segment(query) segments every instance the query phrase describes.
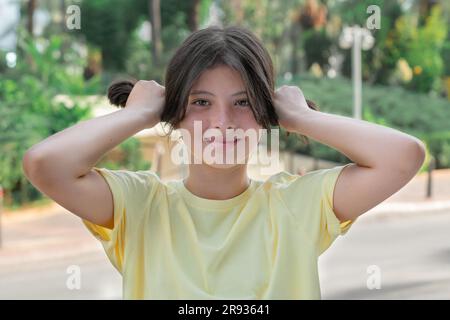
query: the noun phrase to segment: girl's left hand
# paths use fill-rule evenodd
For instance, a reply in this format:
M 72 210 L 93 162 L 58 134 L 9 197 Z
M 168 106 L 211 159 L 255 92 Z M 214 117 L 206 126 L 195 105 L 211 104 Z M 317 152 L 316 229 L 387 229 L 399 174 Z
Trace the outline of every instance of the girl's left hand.
M 295 132 L 298 128 L 299 119 L 307 113 L 311 111 L 302 92 L 299 87 L 295 86 L 290 86 L 284 85 L 275 91 L 274 102 L 275 110 L 279 119 L 278 120 L 279 124 L 288 131 Z

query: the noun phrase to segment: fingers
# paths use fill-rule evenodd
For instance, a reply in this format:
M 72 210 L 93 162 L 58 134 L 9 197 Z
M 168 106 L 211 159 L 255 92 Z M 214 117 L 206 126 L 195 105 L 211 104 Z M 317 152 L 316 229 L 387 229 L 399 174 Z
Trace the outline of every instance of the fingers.
M 140 80 L 134 85 L 137 86 L 150 90 L 154 90 L 154 91 L 162 96 L 165 94 L 165 87 L 159 84 L 157 81 L 153 80 Z
M 154 80 L 140 80 L 138 81 L 137 81 L 136 85 L 147 86 L 155 86 L 163 88 L 165 87 L 161 85 L 156 81 Z
M 277 94 L 278 94 L 282 92 L 284 93 L 285 92 L 288 94 L 294 92 L 294 91 L 298 92 L 301 96 L 304 96 L 303 92 L 298 86 L 286 85 L 282 85 L 282 86 L 278 88 L 275 92 Z

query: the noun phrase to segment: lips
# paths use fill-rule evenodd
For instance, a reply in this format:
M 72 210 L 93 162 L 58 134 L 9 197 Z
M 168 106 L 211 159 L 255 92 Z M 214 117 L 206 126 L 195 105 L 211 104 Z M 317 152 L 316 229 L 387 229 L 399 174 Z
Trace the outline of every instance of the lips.
M 217 142 L 214 136 L 210 138 L 205 138 L 205 142 L 208 143 L 210 143 L 214 142 L 218 144 L 231 144 L 235 143 L 241 139 L 236 138 L 229 140 L 217 139 Z

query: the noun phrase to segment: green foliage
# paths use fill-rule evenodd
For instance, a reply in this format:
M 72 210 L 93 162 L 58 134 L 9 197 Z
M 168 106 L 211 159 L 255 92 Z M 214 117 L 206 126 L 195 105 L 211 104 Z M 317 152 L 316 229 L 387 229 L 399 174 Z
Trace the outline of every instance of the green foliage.
M 161 2 L 161 19 L 162 27 L 161 31 L 162 53 L 160 57 L 160 61 L 158 65 L 152 63 L 153 59 L 151 43 L 140 39 L 136 30 L 130 34 L 128 55 L 126 58 L 125 69 L 127 73 L 138 79 L 155 79 L 162 82 L 163 74 L 168 63 L 174 52 L 180 44 L 190 33 L 187 24 L 187 12 L 190 6 L 189 1 L 172 0 Z
M 0 80 L 0 130 L 2 134 L 0 138 L 0 183 L 6 191 L 5 196 L 5 205 L 12 206 L 41 198 L 42 194 L 31 185 L 24 175 L 22 169 L 22 159 L 27 149 L 46 138 L 75 124 L 80 121 L 91 118 L 91 105 L 79 96 L 99 91 L 99 78 L 93 78 L 89 81 L 85 81 L 82 75 L 83 67 L 77 53 L 67 47 L 62 55 L 63 38 L 53 37 L 40 49 L 38 43 L 27 38 L 19 44 L 21 54 L 17 67 L 8 71 Z M 143 170 L 148 169 L 150 164 L 142 159 L 139 140 L 131 138 L 120 144 L 119 148 L 123 155 L 120 161 L 108 163 L 107 166 L 113 168 L 120 166 L 132 170 Z M 60 99 L 63 92 L 64 98 Z
M 152 63 L 152 56 L 151 47 L 149 43 L 141 40 L 138 36 L 137 31 L 136 31 L 129 35 L 131 38 L 129 44 L 129 55 L 125 63 L 125 70 L 136 79 L 153 79 L 152 75 L 160 71 L 155 69 L 155 67 Z
M 112 159 L 109 155 L 105 155 L 105 156 L 95 167 L 106 167 L 114 170 L 123 169 L 136 171 L 141 170 L 149 170 L 151 166 L 151 162 L 149 162 L 143 159 L 141 144 L 140 140 L 134 137 L 130 137 L 120 144 L 118 147 L 120 154 L 119 160 L 118 158 Z
M 291 27 L 292 16 L 298 11 L 298 7 L 307 2 L 303 0 L 287 0 L 281 1 L 263 0 L 257 1 L 251 0 L 233 1 L 219 0 L 218 2 L 224 13 L 223 17 L 224 25 L 235 24 L 238 16 L 242 15 L 242 21 L 239 22 L 242 26 L 248 28 L 260 38 L 263 42 L 268 51 L 274 59 L 274 70 L 286 72 L 286 68 L 289 62 L 285 57 L 286 53 L 286 48 L 290 45 L 285 42 L 288 37 L 288 33 Z M 239 2 L 239 8 L 236 7 Z
M 318 63 L 322 69 L 328 65 L 328 61 L 331 54 L 330 48 L 332 44 L 332 40 L 327 34 L 325 29 L 317 30 L 312 29 L 304 32 L 303 37 L 304 44 L 303 45 L 305 53 L 306 59 L 306 66 L 308 70 L 313 63 Z
M 444 75 L 450 77 L 450 30 L 449 30 L 447 39 L 448 40 L 444 43 L 442 53 L 442 58 L 444 62 Z M 450 96 L 450 92 L 448 95 Z
M 108 69 L 113 70 L 124 70 L 127 56 L 129 52 L 130 35 L 144 18 L 148 16 L 148 1 L 143 0 L 135 1 L 109 0 L 93 0 L 81 2 L 81 10 L 82 14 L 80 35 L 83 35 L 89 44 L 101 49 L 103 66 Z
M 371 50 L 362 52 L 362 71 L 364 79 L 374 83 L 387 84 L 395 68 L 397 60 L 393 58 L 389 45 L 389 33 L 394 26 L 396 19 L 402 15 L 401 8 L 398 1 L 386 0 L 351 0 L 340 2 L 332 11 L 342 19 L 342 24 L 350 26 L 356 24 L 366 27 L 366 22 L 370 14 L 366 12 L 367 7 L 371 5 L 376 5 L 381 9 L 380 16 L 380 29 L 371 30 L 372 35 L 375 37 L 375 45 Z M 343 74 L 347 77 L 351 77 L 351 50 L 342 50 L 345 56 L 343 64 Z
M 370 14 L 367 12 L 367 8 L 372 5 L 378 6 L 381 10 L 381 27 L 380 31 L 383 29 L 389 29 L 395 19 L 401 15 L 401 10 L 399 2 L 395 0 L 351 0 L 347 1 L 342 1 L 337 4 L 335 8 L 333 8 L 334 12 L 338 13 L 344 24 L 351 25 L 357 24 L 361 26 L 366 26 L 366 21 Z
M 146 20 L 150 20 L 149 0 L 124 1 L 120 0 L 90 0 L 82 2 L 81 10 L 83 14 L 82 24 L 79 35 L 85 38 L 89 45 L 101 49 L 103 66 L 109 73 L 124 72 L 138 78 L 160 78 L 164 72 L 164 68 L 173 52 L 185 37 L 190 34 L 187 21 L 193 2 L 180 0 L 166 0 L 160 2 L 161 14 L 161 41 L 163 45 L 160 66 L 156 66 L 152 63 L 151 44 L 138 38 L 137 33 L 138 27 Z M 208 16 L 208 10 L 213 0 L 201 0 L 199 7 L 199 19 L 200 25 Z
M 27 38 L 19 43 L 21 53 L 18 58 L 18 65 L 13 69 L 8 70 L 4 77 L 0 79 L 0 128 L 2 135 L 0 139 L 0 183 L 6 190 L 7 202 L 23 202 L 39 197 L 39 193 L 26 179 L 22 171 L 22 158 L 28 148 L 49 136 L 83 119 L 87 119 L 90 115 L 90 109 L 74 101 L 73 105 L 67 101 L 59 101 L 55 98 L 57 94 L 64 93 L 70 95 L 86 94 L 92 91 L 97 91 L 98 78 L 88 82 L 84 82 L 81 72 L 76 72 L 79 59 L 71 60 L 76 55 L 69 48 L 63 58 L 61 52 L 62 38 L 54 37 L 41 46 Z
M 392 32 L 392 38 L 389 43 L 392 50 L 394 60 L 404 58 L 414 71 L 412 81 L 408 84 L 408 88 L 422 92 L 439 91 L 440 78 L 444 70 L 444 65 L 441 53 L 447 34 L 447 23 L 444 18 L 440 6 L 434 6 L 429 17 L 427 17 L 423 26 L 418 25 L 417 18 L 411 15 L 405 15 L 401 17 L 396 21 L 395 28 Z
M 49 39 L 34 39 L 30 38 L 26 35 L 22 35 L 19 39 L 19 51 L 23 54 L 18 58 L 19 62 L 16 67 L 8 73 L 9 78 L 18 81 L 22 81 L 33 86 L 33 79 L 38 79 L 40 83 L 35 83 L 40 89 L 44 88 L 51 97 L 57 94 L 83 95 L 96 93 L 99 89 L 100 79 L 95 77 L 88 81 L 83 80 L 83 72 L 84 60 L 76 49 L 76 46 L 67 46 L 70 39 L 59 36 L 54 36 Z

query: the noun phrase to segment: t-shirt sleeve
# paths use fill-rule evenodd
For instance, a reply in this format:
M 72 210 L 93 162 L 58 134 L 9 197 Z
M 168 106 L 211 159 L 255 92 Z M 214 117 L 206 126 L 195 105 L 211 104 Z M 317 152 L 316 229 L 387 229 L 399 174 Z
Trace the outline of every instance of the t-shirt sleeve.
M 114 227 L 111 229 L 98 225 L 83 218 L 82 221 L 92 235 L 99 240 L 111 262 L 118 271 L 122 272 L 125 248 L 130 231 L 136 231 L 146 211 L 149 209 L 150 203 L 155 194 L 159 179 L 156 174 L 150 171 L 142 171 L 114 170 L 94 167 L 93 169 L 100 173 L 107 183 L 111 191 L 113 198 Z
M 320 189 L 321 187 L 321 194 L 319 207 L 320 209 L 320 233 L 318 247 L 319 251 L 319 255 L 329 248 L 330 246 L 339 235 L 345 235 L 356 219 L 342 222 L 336 217 L 333 206 L 333 200 L 334 192 L 337 180 L 344 168 L 350 164 L 343 166 L 339 166 L 329 169 L 325 169 L 321 172 L 317 173 Z
M 327 169 L 322 169 L 309 172 L 302 176 L 296 175 L 288 175 L 284 186 L 281 190 L 281 195 L 289 210 L 296 220 L 302 232 L 305 232 L 310 239 L 314 243 L 317 255 L 321 255 L 334 241 L 338 236 L 346 234 L 353 223 L 356 219 L 340 222 L 334 213 L 333 202 L 334 189 L 338 178 L 343 169 L 351 163 L 345 165 L 337 166 Z

